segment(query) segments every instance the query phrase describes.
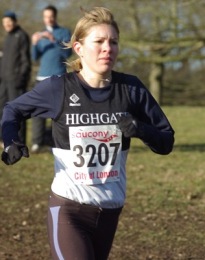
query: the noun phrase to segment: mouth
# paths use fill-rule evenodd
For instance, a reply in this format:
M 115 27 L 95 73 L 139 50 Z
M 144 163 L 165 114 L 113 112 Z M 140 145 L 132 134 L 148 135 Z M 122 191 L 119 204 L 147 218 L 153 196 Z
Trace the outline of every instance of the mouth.
M 103 57 L 99 59 L 102 61 L 108 62 L 112 62 L 114 60 L 110 57 Z

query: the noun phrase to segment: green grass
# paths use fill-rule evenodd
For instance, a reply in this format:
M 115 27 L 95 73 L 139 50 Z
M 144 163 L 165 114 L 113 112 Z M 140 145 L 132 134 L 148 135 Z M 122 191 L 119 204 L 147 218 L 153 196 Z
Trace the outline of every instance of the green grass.
M 191 259 L 196 260 L 205 259 L 205 163 L 204 157 L 205 153 L 205 107 L 163 107 L 175 131 L 175 146 L 173 152 L 167 156 L 161 156 L 153 153 L 139 140 L 133 138 L 127 164 L 127 197 L 125 206 L 122 214 L 110 257 L 111 260 L 117 259 L 167 259 Z M 0 259 L 50 259 L 45 225 L 47 200 L 53 175 L 53 162 L 52 155 L 48 153 L 33 155 L 28 159 L 22 159 L 18 164 L 11 166 L 0 165 L 0 217 Z

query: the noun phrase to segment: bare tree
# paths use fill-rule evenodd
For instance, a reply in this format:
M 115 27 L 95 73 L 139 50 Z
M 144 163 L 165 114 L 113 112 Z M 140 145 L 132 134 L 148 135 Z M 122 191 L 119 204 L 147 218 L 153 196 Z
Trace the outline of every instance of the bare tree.
M 84 0 L 83 5 L 87 8 L 98 5 L 104 6 L 112 10 L 116 19 L 120 25 L 121 33 L 121 54 L 119 58 L 120 62 L 120 66 L 126 69 L 127 59 L 131 65 L 142 63 L 148 64 L 150 69 L 149 77 L 149 84 L 150 90 L 155 98 L 160 104 L 162 95 L 163 81 L 163 77 L 166 63 L 174 63 L 179 61 L 183 62 L 189 59 L 203 59 L 203 52 L 200 51 L 204 48 L 205 39 L 204 28 L 205 20 L 204 16 L 205 6 L 205 1 L 183 0 L 142 0 L 118 0 L 102 1 Z M 72 0 L 70 0 L 71 6 L 78 8 L 82 3 Z
M 47 0 L 43 1 L 39 0 L 34 1 L 18 0 L 1 0 L 1 5 L 0 16 L 6 10 L 11 9 L 16 12 L 24 28 L 31 34 L 42 26 L 41 15 L 42 8 L 49 4 L 55 4 L 59 10 L 59 23 L 73 29 L 76 22 L 81 16 L 80 7 L 89 8 L 96 6 L 103 6 L 111 9 L 120 26 L 121 36 L 120 46 L 121 50 L 117 66 L 125 71 L 140 64 L 144 64 L 144 67 L 149 68 L 150 73 L 148 78 L 151 92 L 160 103 L 161 99 L 161 92 L 163 85 L 163 77 L 167 63 L 184 62 L 191 59 L 196 60 L 205 59 L 203 54 L 205 39 L 205 0 L 163 0 L 112 0 L 108 1 L 104 0 L 86 0 L 82 1 L 68 0 L 57 1 L 51 0 Z M 3 33 L 0 36 L 0 45 L 3 38 Z
M 201 51 L 204 46 L 205 39 L 204 32 L 204 16 L 203 14 L 205 7 L 204 1 L 180 1 L 176 0 L 170 1 L 140 1 L 130 0 L 126 3 L 129 5 L 127 9 L 129 13 L 129 20 L 133 20 L 130 23 L 130 30 L 125 32 L 126 41 L 123 41 L 123 48 L 130 48 L 133 52 L 128 52 L 132 55 L 136 50 L 137 53 L 129 58 L 135 58 L 137 62 L 143 62 L 151 64 L 150 74 L 149 78 L 150 84 L 150 90 L 159 103 L 161 100 L 161 91 L 163 84 L 164 65 L 168 62 L 184 61 L 191 58 L 194 59 L 203 59 L 204 57 Z

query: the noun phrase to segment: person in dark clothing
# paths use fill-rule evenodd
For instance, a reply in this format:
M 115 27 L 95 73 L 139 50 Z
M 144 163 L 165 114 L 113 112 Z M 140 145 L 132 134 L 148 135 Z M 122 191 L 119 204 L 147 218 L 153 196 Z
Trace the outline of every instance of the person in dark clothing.
M 112 14 L 108 9 L 101 7 L 95 7 L 84 15 L 78 22 L 67 48 L 72 47 L 79 58 L 70 63 L 74 71 L 58 76 L 53 76 L 42 81 L 30 91 L 5 105 L 2 121 L 3 137 L 5 148 L 2 154 L 2 159 L 5 164 L 11 165 L 19 161 L 22 156 L 29 157 L 28 147 L 19 141 L 17 133 L 21 120 L 35 117 L 52 118 L 53 145 L 52 149 L 55 161 L 54 176 L 49 197 L 47 221 L 49 242 L 51 249 L 52 259 L 58 260 L 69 259 L 98 260 L 107 260 L 112 246 L 120 215 L 126 199 L 126 161 L 130 146 L 131 138 L 137 138 L 144 142 L 153 152 L 163 155 L 169 154 L 172 150 L 174 142 L 174 131 L 163 111 L 150 93 L 137 76 L 114 71 L 113 67 L 117 59 L 119 47 L 119 29 Z
M 0 96 L 0 118 L 1 120 L 3 108 L 6 102 L 12 100 L 26 92 L 26 90 L 30 76 L 31 69 L 30 46 L 30 40 L 28 34 L 19 26 L 17 22 L 17 18 L 15 12 L 8 11 L 3 14 L 2 23 L 4 28 L 7 33 L 4 43 L 3 48 L 3 55 L 1 61 L 1 73 Z M 26 124 L 23 120 L 19 133 L 19 137 L 22 142 L 26 143 Z M 0 128 L 0 142 L 1 140 L 1 130 Z

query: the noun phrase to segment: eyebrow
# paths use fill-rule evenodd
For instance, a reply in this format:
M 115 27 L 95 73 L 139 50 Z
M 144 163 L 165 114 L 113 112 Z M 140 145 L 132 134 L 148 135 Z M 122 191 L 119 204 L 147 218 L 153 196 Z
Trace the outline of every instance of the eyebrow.
M 108 37 L 101 36 L 97 36 L 93 38 L 98 38 L 102 39 L 103 38 L 104 39 Z M 118 40 L 120 38 L 116 37 L 111 37 L 110 39 L 114 40 Z

